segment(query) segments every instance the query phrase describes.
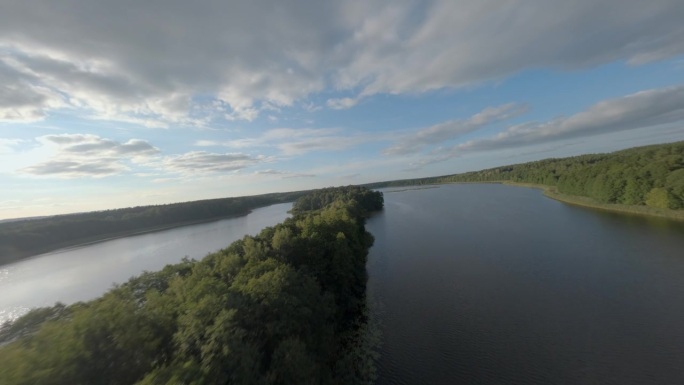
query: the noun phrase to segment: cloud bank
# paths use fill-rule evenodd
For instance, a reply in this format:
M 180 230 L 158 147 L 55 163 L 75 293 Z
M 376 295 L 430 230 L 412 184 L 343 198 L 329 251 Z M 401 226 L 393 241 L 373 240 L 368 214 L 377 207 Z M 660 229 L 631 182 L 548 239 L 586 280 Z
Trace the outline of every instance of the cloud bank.
M 185 175 L 190 175 L 227 172 L 237 171 L 257 164 L 269 161 L 269 158 L 262 156 L 252 156 L 240 153 L 212 153 L 201 151 L 193 151 L 180 155 L 167 157 L 163 159 L 162 164 L 164 170 Z
M 85 134 L 63 134 L 38 137 L 37 142 L 54 152 L 49 160 L 18 170 L 19 173 L 36 176 L 66 178 L 101 178 L 121 174 L 142 168 L 152 172 L 136 172 L 137 176 L 147 176 L 172 175 L 189 176 L 231 172 L 272 161 L 272 158 L 260 155 L 256 156 L 240 153 L 214 153 L 202 151 L 193 151 L 181 154 L 162 156 L 159 150 L 148 142 L 140 139 L 131 139 L 125 142 L 120 142 L 95 135 Z
M 444 142 L 475 131 L 495 122 L 506 120 L 520 115 L 528 111 L 526 106 L 510 103 L 496 107 L 489 107 L 465 120 L 453 120 L 445 122 L 429 127 L 421 129 L 414 133 L 405 136 L 392 146 L 382 152 L 386 155 L 405 155 L 417 153 L 430 145 L 443 143 Z
M 238 139 L 226 141 L 197 140 L 195 146 L 206 147 L 219 146 L 237 149 L 248 148 L 276 148 L 283 156 L 295 156 L 318 151 L 342 151 L 355 145 L 381 139 L 372 135 L 344 133 L 341 129 L 289 128 L 275 128 L 267 131 L 258 137 Z
M 499 79 L 529 68 L 575 70 L 623 59 L 634 65 L 684 54 L 684 2 L 677 0 L 581 0 L 558 3 L 541 0 L 464 0 L 404 1 L 374 0 L 363 2 L 303 0 L 195 3 L 177 0 L 128 1 L 82 0 L 38 0 L 29 2 L 14 1 L 4 4 L 0 17 L 0 121 L 26 122 L 40 120 L 54 110 L 65 108 L 87 111 L 92 118 L 124 121 L 150 127 L 178 125 L 204 125 L 215 119 L 255 120 L 264 108 L 309 104 L 309 96 L 326 92 L 329 108 L 351 108 L 362 98 L 380 93 L 411 94 L 475 84 Z
M 147 142 L 139 139 L 132 139 L 123 143 L 93 135 L 77 134 L 63 134 L 61 135 L 46 135 L 37 139 L 44 145 L 54 148 L 55 153 L 50 160 L 19 170 L 20 173 L 38 176 L 47 176 L 65 178 L 93 177 L 98 178 L 115 175 L 129 170 L 128 163 L 143 161 L 156 154 L 160 151 Z
M 433 150 L 431 155 L 412 165 L 414 168 L 454 158 L 469 152 L 486 151 L 506 149 L 570 139 L 574 139 L 629 130 L 648 128 L 666 124 L 681 124 L 684 120 L 684 85 L 647 90 L 597 103 L 586 110 L 567 117 L 561 117 L 545 122 L 531 122 L 511 126 L 496 135 L 473 140 L 453 146 Z

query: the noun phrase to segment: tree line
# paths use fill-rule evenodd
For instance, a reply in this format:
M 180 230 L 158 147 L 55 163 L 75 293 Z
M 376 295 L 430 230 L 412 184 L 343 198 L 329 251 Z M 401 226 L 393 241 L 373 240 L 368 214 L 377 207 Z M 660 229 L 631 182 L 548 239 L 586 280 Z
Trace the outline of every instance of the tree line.
M 254 236 L 248 236 L 199 261 L 189 260 L 135 277 L 93 301 L 33 310 L 23 317 L 0 329 L 0 383 L 8 385 L 31 384 L 265 384 L 336 384 L 371 383 L 372 374 L 357 337 L 364 320 L 367 252 L 374 240 L 364 227 L 370 201 L 373 210 L 382 209 L 382 194 L 357 187 L 325 190 L 304 198 L 295 205 L 309 204 L 307 199 L 326 196 L 327 204 L 312 210 L 298 209 L 293 217 Z
M 369 212 L 383 209 L 384 202 L 382 194 L 372 191 L 367 188 L 359 186 L 347 186 L 345 187 L 333 187 L 316 190 L 300 198 L 294 202 L 292 210 L 294 213 L 318 210 L 327 206 L 336 201 L 349 202 L 357 206 L 363 211 Z
M 365 185 L 370 188 L 464 182 L 498 182 L 505 181 L 538 184 L 556 187 L 558 191 L 565 194 L 589 197 L 601 203 L 616 203 L 628 205 L 643 205 L 652 207 L 679 210 L 684 209 L 684 142 L 671 143 L 633 148 L 606 154 L 593 154 L 562 158 L 554 158 L 520 164 L 499 167 L 473 172 L 435 177 L 384 182 Z
M 162 205 L 146 206 L 56 216 L 0 223 L 0 264 L 8 263 L 15 260 L 64 247 L 76 245 L 80 243 L 99 240 L 104 238 L 157 228 L 217 219 L 248 214 L 253 209 L 277 203 L 290 202 L 308 193 L 306 190 L 301 192 L 279 193 L 240 197 L 205 200 Z
M 425 178 L 400 180 L 368 184 L 364 187 L 373 188 L 463 182 L 497 182 L 508 181 L 553 186 L 561 193 L 589 197 L 601 203 L 616 203 L 679 210 L 684 209 L 684 142 L 639 147 L 607 154 L 593 154 L 564 158 L 555 158 L 464 173 Z M 307 195 L 310 191 L 268 194 L 255 196 L 207 200 L 155 206 L 147 206 L 0 223 L 0 264 L 59 248 L 119 235 L 156 228 L 247 214 L 252 209 L 276 203 L 287 202 L 307 196 L 295 204 L 294 211 L 317 209 L 330 202 L 337 195 L 328 193 L 324 188 L 314 195 Z M 350 186 L 347 193 L 354 191 Z

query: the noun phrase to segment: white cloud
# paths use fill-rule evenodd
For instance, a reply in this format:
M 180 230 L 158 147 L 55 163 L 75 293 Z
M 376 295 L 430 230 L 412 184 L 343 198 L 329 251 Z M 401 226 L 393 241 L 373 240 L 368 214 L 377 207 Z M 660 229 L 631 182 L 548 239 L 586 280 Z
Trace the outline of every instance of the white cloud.
M 259 115 L 259 110 L 255 108 L 251 107 L 244 107 L 240 108 L 235 108 L 232 113 L 225 114 L 225 118 L 230 121 L 239 120 L 254 121 Z
M 255 175 L 285 175 L 286 173 L 287 172 L 270 169 L 267 169 L 265 170 L 259 170 L 254 172 Z
M 85 117 L 94 119 L 119 121 L 137 124 L 152 128 L 168 127 L 169 123 L 202 125 L 204 121 L 189 117 L 191 95 L 175 90 L 151 89 L 109 64 L 97 59 L 66 58 L 50 56 L 42 52 L 20 51 L 16 54 L 17 49 L 2 50 L 2 41 L 0 41 L 0 69 L 13 75 L 16 84 L 3 87 L 11 92 L 14 105 L 0 95 L 0 108 L 8 109 L 14 107 L 13 114 L 5 113 L 5 120 L 20 121 L 33 121 L 45 118 L 48 111 L 60 108 L 82 109 Z M 17 109 L 16 94 L 26 95 L 18 101 L 26 99 L 22 110 Z
M 296 173 L 276 170 L 270 169 L 254 171 L 254 175 L 265 176 L 278 176 L 283 179 L 302 178 L 312 178 L 317 176 L 313 174 L 303 173 Z
M 306 111 L 312 113 L 317 111 L 322 110 L 322 107 L 311 102 L 307 102 L 302 104 L 302 108 Z
M 387 155 L 405 155 L 419 152 L 427 146 L 441 143 L 458 137 L 477 130 L 495 122 L 506 120 L 520 115 L 528 111 L 526 106 L 511 103 L 495 107 L 489 107 L 485 109 L 465 120 L 452 120 L 421 129 L 414 133 L 406 135 L 395 144 L 382 152 Z
M 4 3 L 0 23 L 0 120 L 36 121 L 57 108 L 83 109 L 95 118 L 127 121 L 152 127 L 175 125 L 203 125 L 215 118 L 255 120 L 261 110 L 290 106 L 318 92 L 349 91 L 357 94 L 346 98 L 329 97 L 328 103 L 331 108 L 349 108 L 360 98 L 380 93 L 411 94 L 499 79 L 529 68 L 575 70 L 623 59 L 634 65 L 684 54 L 684 3 L 680 0 L 579 0 L 553 4 L 543 0 L 438 0 L 427 2 L 417 0 L 352 2 L 288 0 L 275 3 L 266 1 L 195 3 L 179 0 L 131 2 L 92 0 L 87 7 L 77 2 L 58 3 L 50 0 Z M 210 101 L 203 104 L 197 99 L 217 99 L 228 107 L 226 111 Z
M 327 102 L 327 106 L 333 109 L 347 109 L 352 107 L 356 105 L 357 104 L 359 100 L 357 98 L 353 98 L 345 97 L 346 98 L 328 99 Z
M 592 136 L 629 130 L 649 128 L 667 124 L 684 124 L 684 85 L 678 86 L 647 90 L 617 98 L 602 101 L 581 112 L 568 117 L 561 117 L 545 122 L 532 122 L 511 126 L 494 136 L 473 140 L 450 147 L 438 149 L 430 156 L 412 165 L 417 168 L 428 164 L 444 161 L 468 152 L 497 150 Z
M 315 174 L 305 173 L 290 173 L 286 175 L 282 178 L 288 179 L 301 178 L 315 178 L 316 176 Z
M 227 141 L 197 140 L 194 145 L 201 147 L 219 146 L 237 149 L 250 148 L 277 148 L 281 154 L 286 156 L 301 155 L 307 153 L 319 151 L 341 151 L 356 145 L 372 141 L 382 140 L 384 136 L 376 135 L 345 133 L 341 129 L 329 128 L 320 129 L 306 128 L 297 129 L 289 128 L 270 129 L 260 136 L 252 138 L 244 138 Z
M 39 141 L 57 144 L 60 148 L 60 155 L 76 156 L 81 157 L 117 157 L 121 156 L 140 157 L 148 157 L 156 154 L 160 151 L 146 141 L 138 139 L 131 139 L 124 143 L 121 143 L 110 139 L 102 138 L 96 135 L 86 134 L 60 134 L 56 135 L 49 135 L 38 138 Z
M 41 120 L 45 118 L 45 111 L 49 109 L 61 107 L 65 105 L 61 96 L 49 89 L 36 82 L 34 77 L 22 73 L 13 68 L 5 62 L 0 55 L 0 122 L 33 122 Z
M 277 146 L 285 156 L 300 155 L 307 153 L 319 151 L 340 151 L 368 141 L 368 138 L 362 135 L 352 136 L 343 136 L 324 135 L 305 138 L 279 143 Z
M 259 164 L 272 161 L 274 159 L 263 156 L 253 156 L 241 153 L 211 153 L 203 151 L 193 151 L 184 154 L 165 157 L 161 162 L 161 167 L 168 172 L 177 173 L 185 175 L 230 172 L 236 171 Z
M 204 147 L 221 146 L 222 144 L 222 142 L 215 141 L 209 140 L 198 140 L 194 142 L 194 145 L 200 147 Z
M 11 153 L 15 151 L 16 146 L 25 141 L 20 139 L 4 138 L 0 138 L 0 154 L 2 154 Z
M 84 134 L 62 134 L 38 137 L 37 141 L 48 147 L 53 147 L 55 154 L 47 161 L 20 169 L 18 172 L 31 175 L 64 178 L 74 178 L 91 177 L 98 178 L 115 175 L 130 170 L 128 164 L 142 162 L 157 154 L 159 150 L 144 140 L 132 139 L 123 143 L 94 135 Z
M 680 22 L 684 9 L 684 3 L 677 0 L 657 0 L 646 3 L 638 0 L 582 0 L 553 4 L 543 0 L 515 0 L 502 3 L 496 0 L 444 1 L 433 1 L 428 8 L 420 7 L 419 2 L 403 2 L 401 6 L 390 7 L 373 3 L 359 10 L 373 16 L 362 18 L 354 39 L 345 42 L 351 53 L 349 62 L 337 72 L 339 87 L 347 88 L 363 85 L 362 96 L 384 92 L 394 94 L 420 92 L 448 87 L 457 87 L 501 78 L 528 68 L 580 69 L 617 60 L 628 60 L 634 64 L 671 57 L 684 52 L 684 25 Z
M 100 159 L 91 159 L 87 161 L 79 160 L 54 160 L 36 165 L 20 170 L 25 173 L 40 176 L 54 176 L 62 178 L 103 177 L 119 174 L 130 169 L 118 160 L 113 158 L 102 158 Z

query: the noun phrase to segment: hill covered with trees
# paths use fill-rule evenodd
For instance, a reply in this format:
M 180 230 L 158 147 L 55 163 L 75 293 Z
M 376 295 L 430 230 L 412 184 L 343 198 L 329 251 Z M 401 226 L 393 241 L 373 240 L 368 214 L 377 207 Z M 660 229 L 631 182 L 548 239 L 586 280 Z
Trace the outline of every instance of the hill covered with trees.
M 144 273 L 91 302 L 35 310 L 0 330 L 0 380 L 1 384 L 170 384 L 358 384 L 371 381 L 373 369 L 365 360 L 364 345 L 360 340 L 364 321 L 367 252 L 374 239 L 364 228 L 365 215 L 382 208 L 382 195 L 357 186 L 316 191 L 295 204 L 299 208 L 293 217 L 278 225 L 264 229 L 258 236 L 248 236 L 199 261 L 186 260 L 157 272 Z M 320 202 L 313 210 L 304 210 L 312 202 Z
M 164 228 L 249 214 L 253 209 L 278 203 L 291 202 L 308 193 L 308 191 L 279 193 L 240 197 L 205 200 L 162 205 L 147 206 L 46 217 L 35 219 L 9 221 L 0 223 L 0 265 L 26 257 L 61 248 L 104 239 L 111 237 Z
M 537 184 L 554 187 L 558 193 L 591 198 L 598 203 L 653 207 L 659 209 L 684 210 L 684 142 L 672 143 L 633 148 L 606 154 L 594 154 L 563 158 L 555 158 L 520 164 L 504 166 L 480 171 L 426 178 L 384 182 L 365 185 L 370 188 L 465 182 L 511 182 Z

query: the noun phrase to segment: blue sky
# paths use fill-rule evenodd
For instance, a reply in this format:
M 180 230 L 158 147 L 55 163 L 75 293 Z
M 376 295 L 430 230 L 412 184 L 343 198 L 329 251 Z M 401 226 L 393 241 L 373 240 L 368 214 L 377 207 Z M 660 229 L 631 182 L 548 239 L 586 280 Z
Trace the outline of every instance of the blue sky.
M 0 27 L 0 219 L 64 213 L 449 174 L 538 159 L 608 151 L 649 144 L 684 140 L 684 5 L 680 0 L 583 0 L 553 3 L 540 0 L 328 1 L 314 2 L 294 0 L 237 2 L 36 0 L 3 5 Z

